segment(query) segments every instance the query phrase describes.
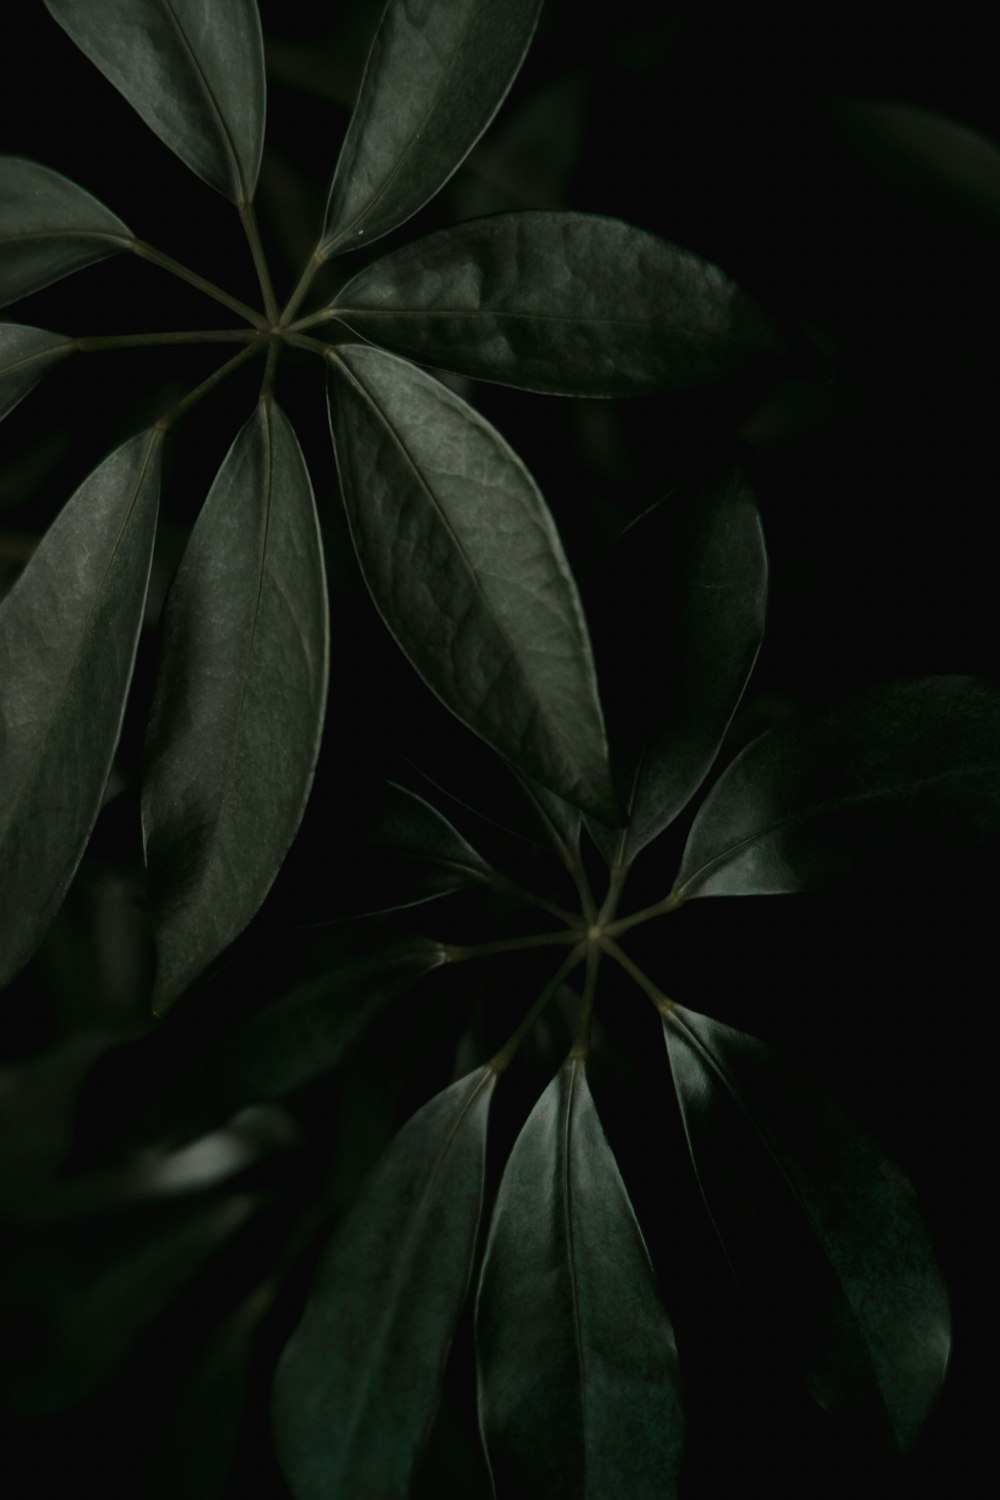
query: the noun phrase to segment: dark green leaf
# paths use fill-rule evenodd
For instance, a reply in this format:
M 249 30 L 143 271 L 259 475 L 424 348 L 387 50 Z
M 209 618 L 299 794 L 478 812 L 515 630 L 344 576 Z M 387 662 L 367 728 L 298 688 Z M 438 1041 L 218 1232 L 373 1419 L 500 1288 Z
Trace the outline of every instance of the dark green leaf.
M 476 1310 L 481 1423 L 497 1495 L 596 1500 L 615 1494 L 641 1500 L 667 1500 L 676 1495 L 683 1430 L 675 1343 L 642 1234 L 599 1120 L 580 1060 L 570 1059 L 545 1091 L 517 1140 L 503 1178 L 491 1227 Z
M 577 592 L 554 523 L 531 476 L 495 430 L 445 386 L 406 362 L 372 349 L 349 348 L 331 363 L 330 418 L 350 527 L 365 580 L 386 623 L 420 675 L 453 713 L 510 761 L 570 801 L 613 822 L 616 806 L 608 770 L 606 740 L 590 644 Z
M 694 1166 L 709 1210 L 743 1290 L 768 1333 L 791 1341 L 814 1399 L 826 1410 L 844 1416 L 880 1408 L 896 1443 L 904 1449 L 913 1443 L 941 1387 L 950 1349 L 950 1315 L 947 1294 L 909 1182 L 858 1125 L 809 1081 L 801 1079 L 761 1042 L 703 1016 L 673 1005 L 663 1015 L 668 1052 Z
M 266 108 L 263 48 L 257 0 L 103 0 L 98 7 L 89 0 L 44 0 L 49 11 L 85 55 L 124 96 L 161 140 L 204 180 L 239 206 L 252 201 L 262 153 Z
M 328 673 L 328 618 L 322 550 L 310 481 L 295 434 L 281 410 L 268 400 L 260 403 L 227 454 L 192 534 L 166 607 L 163 652 L 148 736 L 148 764 L 143 791 L 143 827 L 157 929 L 159 961 L 154 1008 L 162 1012 L 250 921 L 270 887 L 297 830 L 308 797 L 322 729 Z
M 118 217 L 77 184 L 46 167 L 19 157 L 1 156 L 0 161 L 0 306 L 22 298 L 87 265 L 131 248 L 134 236 Z
M 542 5 L 540 0 L 390 0 L 373 45 L 359 95 L 331 186 L 320 254 L 325 257 L 380 237 L 407 220 L 433 196 L 459 166 L 494 117 L 519 70 L 530 43 Z
M 944 878 L 938 865 L 950 855 L 976 849 L 1000 834 L 1000 690 L 988 682 L 969 677 L 927 677 L 868 690 L 823 711 L 786 719 L 747 746 L 712 788 L 692 827 L 675 887 L 685 896 L 768 894 L 809 890 L 850 878 L 919 879 L 924 886 Z
M 406 1500 L 414 1463 L 434 1413 L 453 1330 L 469 1287 L 483 1195 L 487 1122 L 496 1074 L 484 1067 L 437 1095 L 405 1125 L 372 1175 L 327 1249 L 302 1320 L 279 1362 L 275 1385 L 274 1427 L 278 1454 L 296 1500 Z
M 495 215 L 442 230 L 372 263 L 340 291 L 335 302 L 336 316 L 366 339 L 434 366 L 530 390 L 559 394 L 604 397 L 697 387 L 739 374 L 757 357 L 778 351 L 784 343 L 772 322 L 722 271 L 691 253 L 620 221 L 580 213 L 527 211 Z
M 10 980 L 31 955 L 61 903 L 81 857 L 101 803 L 118 738 L 142 619 L 152 554 L 158 504 L 161 434 L 155 430 L 136 436 L 114 451 L 85 481 L 54 522 L 0 608 L 0 986 Z
M 8 323 L 0 323 L 0 419 L 6 416 L 34 387 L 50 370 L 75 348 L 74 340 L 39 328 Z
M 618 546 L 611 583 L 615 605 L 616 658 L 625 662 L 636 641 L 658 641 L 657 650 L 642 659 L 642 673 L 622 674 L 620 709 L 618 753 L 630 822 L 623 845 L 616 835 L 594 828 L 598 844 L 610 862 L 633 859 L 682 812 L 710 769 L 753 666 L 763 633 L 767 593 L 767 560 L 760 519 L 747 476 L 740 466 L 728 463 L 685 494 L 671 495 L 639 519 Z

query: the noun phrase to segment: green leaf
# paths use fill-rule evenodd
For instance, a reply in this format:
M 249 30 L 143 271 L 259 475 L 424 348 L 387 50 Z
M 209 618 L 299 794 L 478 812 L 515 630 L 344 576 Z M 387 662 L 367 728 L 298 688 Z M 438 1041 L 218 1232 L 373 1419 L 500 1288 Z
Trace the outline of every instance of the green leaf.
M 722 775 L 706 799 L 691 829 L 675 888 L 684 896 L 771 894 L 816 889 L 846 880 L 941 880 L 935 866 L 980 848 L 1000 835 L 1000 691 L 990 682 L 960 675 L 922 678 L 867 690 L 819 712 L 790 717 L 748 745 Z
M 432 1420 L 455 1325 L 468 1291 L 482 1205 L 487 1125 L 495 1073 L 484 1067 L 451 1086 L 418 1111 L 397 1136 L 336 1233 L 324 1257 L 302 1319 L 279 1362 L 274 1391 L 274 1427 L 278 1456 L 296 1500 L 405 1500 L 417 1455 Z
M 570 1059 L 542 1095 L 518 1138 L 505 1171 L 491 1225 L 476 1310 L 481 1424 L 497 1495 L 594 1500 L 613 1495 L 659 1500 L 676 1497 L 683 1432 L 675 1343 L 638 1222 L 597 1115 L 581 1060 Z
M 383 236 L 415 214 L 453 174 L 493 119 L 524 60 L 542 7 L 540 0 L 389 0 L 375 39 L 331 187 L 319 254 L 324 258 Z
M 310 481 L 294 431 L 277 405 L 264 399 L 241 431 L 224 461 L 196 524 L 166 605 L 163 651 L 148 735 L 142 814 L 159 953 L 154 1009 L 161 1013 L 245 927 L 265 898 L 297 830 L 309 793 L 322 730 L 328 676 L 328 616 L 321 542 Z
M 596 840 L 610 862 L 632 860 L 678 816 L 703 781 L 716 756 L 754 664 L 764 631 L 768 570 L 762 527 L 749 479 L 739 464 L 728 463 L 700 479 L 688 492 L 669 496 L 639 518 L 620 543 L 606 588 L 614 602 L 614 660 L 627 661 L 635 641 L 659 641 L 655 659 L 644 661 L 640 686 L 635 674 L 624 673 L 618 701 L 608 705 L 615 737 L 630 821 L 623 845 L 617 835 L 594 828 Z
M 266 93 L 262 37 L 256 0 L 104 0 L 96 7 L 91 0 L 44 0 L 49 12 L 85 55 L 123 95 L 157 136 L 202 179 L 241 207 L 253 199 L 262 152 L 266 110 Z
M 622 222 L 583 213 L 527 211 L 499 214 L 438 231 L 370 264 L 341 290 L 334 305 L 335 315 L 365 339 L 433 366 L 529 390 L 558 394 L 603 397 L 697 387 L 737 375 L 756 359 L 779 351 L 784 343 L 774 323 L 720 270 L 694 254 Z
M 0 419 L 6 416 L 41 380 L 53 367 L 75 349 L 75 341 L 39 328 L 9 323 L 0 323 Z
M 63 900 L 98 814 L 118 738 L 144 609 L 157 515 L 161 434 L 153 428 L 121 445 L 90 475 L 57 517 L 0 607 L 0 985 L 7 983 L 30 957 Z
M 514 764 L 573 803 L 613 822 L 617 808 L 608 769 L 606 738 L 590 644 L 580 602 L 554 523 L 532 478 L 494 428 L 443 385 L 406 362 L 372 349 L 348 348 L 331 361 L 330 419 L 350 528 L 366 583 L 387 625 L 421 677 L 456 716 Z
M 798 1077 L 762 1042 L 674 1004 L 662 1016 L 668 1053 L 693 1163 L 708 1208 L 738 1280 L 767 1333 L 791 1343 L 813 1397 L 821 1407 L 841 1417 L 880 1409 L 898 1447 L 912 1445 L 942 1385 L 951 1344 L 948 1296 L 910 1184 L 865 1132 L 810 1081 Z
M 0 306 L 20 299 L 83 267 L 131 248 L 135 237 L 122 221 L 82 187 L 49 168 L 21 158 L 0 155 Z

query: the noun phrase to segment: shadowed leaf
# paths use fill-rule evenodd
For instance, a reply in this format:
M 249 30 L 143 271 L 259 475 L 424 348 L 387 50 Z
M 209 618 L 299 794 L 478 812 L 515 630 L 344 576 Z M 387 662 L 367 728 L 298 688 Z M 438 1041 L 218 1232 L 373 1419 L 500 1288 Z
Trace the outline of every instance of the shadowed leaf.
M 144 608 L 157 515 L 161 434 L 155 430 L 136 436 L 110 454 L 77 491 L 53 523 L 0 608 L 0 985 L 9 981 L 31 955 L 62 902 L 99 811 L 120 730 Z
M 87 57 L 122 94 L 156 134 L 196 174 L 238 205 L 252 201 L 262 152 L 266 107 L 263 49 L 257 0 L 102 0 L 98 7 L 89 0 L 44 0 L 49 12 Z
M 341 290 L 334 304 L 336 316 L 364 338 L 429 365 L 530 390 L 557 394 L 606 397 L 697 387 L 740 374 L 756 358 L 781 350 L 783 339 L 765 314 L 722 271 L 691 253 L 620 221 L 581 213 L 528 211 L 499 214 L 439 231 L 372 263 Z
M 343 349 L 331 366 L 330 420 L 351 532 L 367 586 L 393 635 L 423 679 L 455 715 L 513 763 L 573 803 L 613 820 L 615 804 L 607 761 L 607 747 L 590 644 L 577 592 L 554 523 L 532 478 L 495 429 L 443 385 L 406 362 L 374 349 Z
M 641 1500 L 670 1500 L 677 1492 L 683 1429 L 675 1343 L 639 1225 L 599 1120 L 580 1060 L 569 1060 L 545 1091 L 518 1137 L 504 1175 L 492 1221 L 476 1309 L 481 1424 L 497 1496 L 591 1500 L 618 1494 Z
M 88 265 L 131 248 L 134 237 L 122 221 L 82 187 L 49 168 L 21 158 L 0 156 L 0 306 L 20 299 Z
M 148 734 L 148 761 L 143 790 L 143 825 L 160 956 L 153 1008 L 164 1010 L 249 922 L 271 886 L 299 825 L 311 783 L 322 728 L 328 673 L 328 617 L 321 543 L 310 481 L 295 434 L 281 410 L 262 400 L 229 451 L 195 526 L 166 606 L 161 665 Z
M 274 1426 L 278 1455 L 296 1500 L 406 1500 L 415 1461 L 434 1414 L 453 1331 L 469 1287 L 483 1195 L 487 1122 L 496 1074 L 484 1067 L 451 1086 L 422 1108 L 397 1136 L 336 1233 L 324 1257 L 301 1323 L 283 1352 L 275 1381 Z
M 6 416 L 44 377 L 50 370 L 75 349 L 74 341 L 40 328 L 0 322 L 0 419 Z

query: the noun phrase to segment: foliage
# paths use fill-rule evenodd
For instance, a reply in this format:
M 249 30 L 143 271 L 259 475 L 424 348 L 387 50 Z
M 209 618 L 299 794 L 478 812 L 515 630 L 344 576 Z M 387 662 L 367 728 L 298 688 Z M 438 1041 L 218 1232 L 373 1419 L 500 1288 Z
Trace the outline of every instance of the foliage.
M 731 401 L 828 372 L 803 330 L 767 310 L 708 259 L 624 220 L 565 208 L 515 208 L 398 238 L 462 165 L 505 101 L 539 26 L 541 0 L 390 0 L 375 37 L 312 250 L 282 307 L 254 210 L 268 111 L 258 6 L 158 0 L 44 0 L 51 17 L 184 165 L 236 208 L 258 285 L 254 303 L 145 241 L 77 181 L 15 154 L 0 158 L 0 297 L 13 304 L 112 256 L 146 262 L 227 309 L 224 327 L 70 335 L 15 321 L 0 324 L 2 415 L 69 364 L 111 348 L 235 345 L 237 351 L 180 395 L 163 389 L 61 508 L 0 604 L 0 982 L 16 1000 L 108 809 L 132 731 L 143 742 L 127 813 L 142 824 L 144 921 L 155 953 L 142 999 L 159 1021 L 86 1041 L 75 1172 L 63 1194 L 14 1204 L 26 1226 L 145 1206 L 154 1233 L 133 1232 L 122 1276 L 102 1251 L 54 1352 L 21 1370 L 13 1405 L 31 1418 L 91 1402 L 184 1289 L 238 1264 L 244 1283 L 190 1382 L 194 1430 L 222 1387 L 236 1404 L 255 1350 L 272 1407 L 275 1468 L 260 1483 L 303 1500 L 426 1493 L 445 1387 L 483 1443 L 455 1439 L 468 1495 L 684 1497 L 712 1490 L 704 1436 L 713 1398 L 698 1340 L 748 1376 L 745 1341 L 767 1346 L 767 1376 L 808 1421 L 813 1460 L 835 1444 L 884 1466 L 916 1446 L 946 1380 L 952 1316 L 935 1242 L 892 1151 L 782 1046 L 689 1005 L 684 976 L 670 978 L 669 947 L 694 905 L 737 897 L 787 895 L 786 923 L 813 892 L 914 891 L 919 866 L 987 862 L 999 831 L 1000 693 L 989 677 L 940 671 L 846 690 L 755 727 L 737 714 L 763 639 L 770 576 L 750 448 L 715 437 L 656 502 L 615 520 L 593 638 L 561 530 L 527 466 L 473 400 L 478 380 L 546 397 Z M 151 588 L 172 536 L 157 515 L 184 460 L 173 428 L 255 360 L 264 361 L 257 401 L 220 439 L 224 455 L 184 538 L 156 632 L 153 682 L 133 689 Z M 443 749 L 426 773 L 367 726 L 371 696 L 394 702 L 396 661 L 384 689 L 377 613 L 429 694 L 402 700 Z M 321 360 L 345 524 L 334 512 L 307 405 L 278 406 L 276 385 Z M 656 1206 L 616 1090 L 630 1067 L 656 1120 L 676 1189 Z M 364 1108 L 383 1114 L 355 1159 L 350 1140 L 322 1159 L 355 1068 Z M 300 1173 L 254 1254 L 266 1193 L 237 1192 L 241 1172 Z M 190 1493 L 225 1495 L 231 1472 L 190 1455 Z M 308 867 L 316 896 L 304 912 L 295 882 Z M 642 995 L 656 1008 L 651 1028 L 632 1018 Z M 358 577 L 375 608 L 351 614 Z

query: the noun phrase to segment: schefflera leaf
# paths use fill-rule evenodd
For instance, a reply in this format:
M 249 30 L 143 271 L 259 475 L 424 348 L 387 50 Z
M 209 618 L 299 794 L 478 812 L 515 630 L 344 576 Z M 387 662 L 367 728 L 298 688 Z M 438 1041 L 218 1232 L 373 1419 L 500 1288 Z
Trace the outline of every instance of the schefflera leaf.
M 371 50 L 359 95 L 332 182 L 319 256 L 325 258 L 382 236 L 415 214 L 455 172 L 492 120 L 522 65 L 544 1 L 540 0 L 389 0 Z
M 161 433 L 155 428 L 134 437 L 110 454 L 79 488 L 50 527 L 0 608 L 0 985 L 7 983 L 30 957 L 61 904 L 96 820 L 117 744 L 142 621 L 154 541 L 159 493 Z
M 683 897 L 788 893 L 829 887 L 848 878 L 932 882 L 948 855 L 980 851 L 1000 833 L 1000 688 L 988 680 L 962 676 L 935 676 L 868 689 L 821 710 L 789 717 L 747 745 L 716 782 L 693 823 L 674 889 Z
M 740 374 L 757 359 L 778 353 L 786 342 L 774 322 L 721 270 L 692 253 L 622 221 L 576 212 L 523 211 L 499 214 L 441 230 L 371 263 L 339 292 L 331 313 L 366 339 L 430 365 L 482 379 L 551 394 L 604 397 L 696 388 Z
M 357 915 L 391 911 L 423 903 L 454 891 L 503 883 L 499 875 L 439 810 L 411 790 L 390 782 L 371 816 L 365 820 L 362 835 L 364 854 L 372 856 L 371 879 L 367 881 L 368 865 L 364 857 L 359 858 L 359 870 L 352 878 L 352 912 Z
M 262 151 L 267 108 L 262 35 L 256 0 L 102 0 L 98 7 L 89 0 L 44 0 L 50 14 L 159 137 L 196 174 L 240 207 L 253 199 Z
M 761 522 L 748 474 L 740 462 L 728 461 L 700 478 L 689 491 L 667 497 L 638 519 L 620 541 L 607 581 L 615 607 L 616 648 L 621 659 L 626 659 L 630 641 L 657 640 L 657 650 L 643 660 L 641 687 L 626 673 L 617 704 L 622 716 L 611 723 L 618 730 L 628 828 L 621 836 L 593 825 L 594 838 L 609 861 L 631 861 L 678 816 L 700 786 L 712 766 L 755 663 L 764 632 L 769 566 Z
M 75 349 L 75 341 L 62 335 L 35 327 L 0 322 L 0 419 L 6 416 L 44 377 L 53 367 Z
M 192 533 L 165 608 L 163 649 L 148 734 L 142 802 L 142 821 L 159 955 L 153 1010 L 162 1012 L 245 927 L 264 900 L 298 828 L 310 789 L 323 725 L 328 673 L 328 611 L 321 543 L 310 480 L 294 431 L 274 401 L 264 398 L 243 427 L 223 463 Z
M 541 1096 L 516 1142 L 504 1174 L 493 1215 L 476 1306 L 480 1422 L 496 1495 L 544 1500 L 600 1500 L 611 1495 L 660 1500 L 676 1496 L 683 1439 L 683 1417 L 675 1341 L 640 1228 L 596 1111 L 582 1060 L 570 1058 Z
M 492 426 L 445 386 L 406 361 L 372 348 L 341 348 L 330 362 L 330 421 L 350 529 L 365 581 L 389 629 L 424 681 L 461 721 L 520 769 L 576 805 L 612 823 L 617 812 L 592 652 L 578 594 L 551 515 L 529 472 Z
M 274 1389 L 273 1424 L 278 1457 L 296 1500 L 406 1500 L 416 1459 L 433 1418 L 455 1326 L 469 1288 L 483 1197 L 488 1116 L 496 1075 L 486 1066 L 458 1081 L 426 1104 L 399 1133 L 337 1231 L 321 1263 L 303 1318 L 279 1361 Z
M 133 247 L 134 235 L 120 219 L 82 187 L 53 170 L 23 158 L 0 155 L 0 306 L 24 297 L 77 270 Z
M 951 1347 L 949 1298 L 911 1184 L 866 1132 L 826 1095 L 757 1039 L 670 1002 L 662 1013 L 667 1050 L 694 1168 L 708 1209 L 743 1292 L 763 1327 L 790 1347 L 815 1401 L 837 1418 L 863 1420 L 877 1413 L 894 1444 L 904 1451 L 913 1444 L 942 1386 Z

